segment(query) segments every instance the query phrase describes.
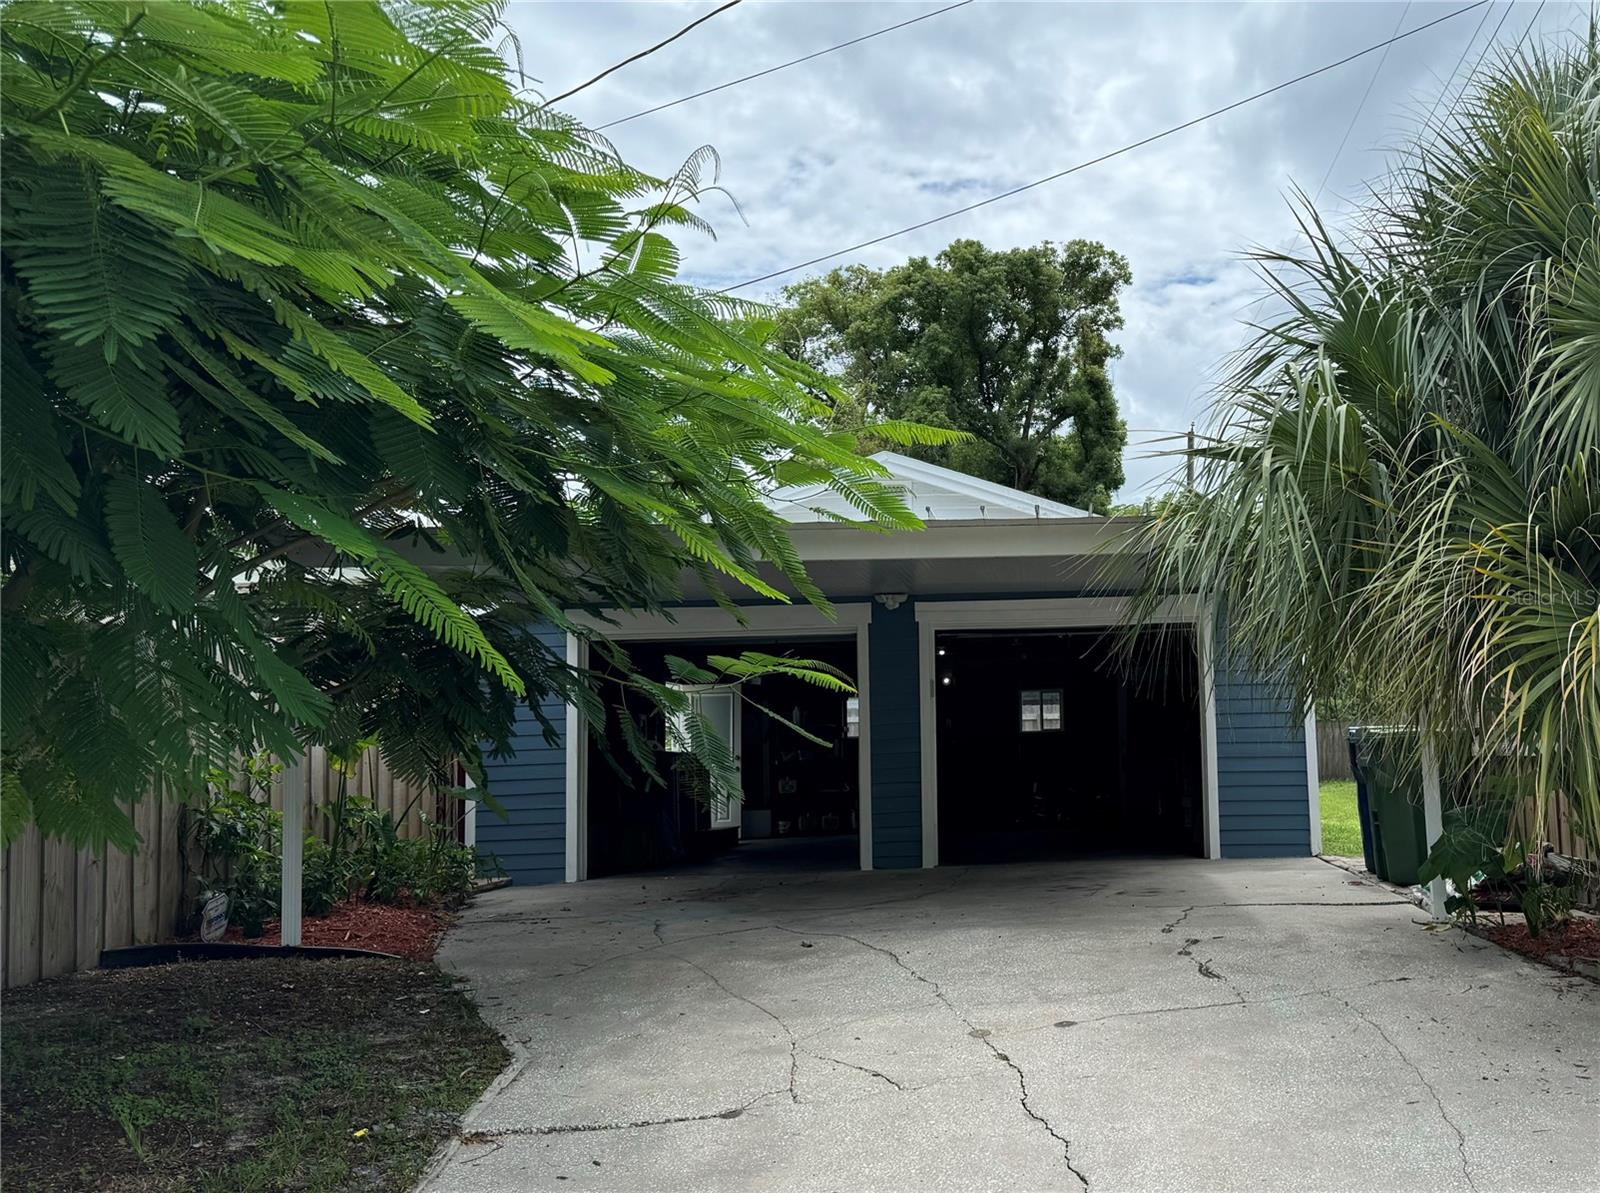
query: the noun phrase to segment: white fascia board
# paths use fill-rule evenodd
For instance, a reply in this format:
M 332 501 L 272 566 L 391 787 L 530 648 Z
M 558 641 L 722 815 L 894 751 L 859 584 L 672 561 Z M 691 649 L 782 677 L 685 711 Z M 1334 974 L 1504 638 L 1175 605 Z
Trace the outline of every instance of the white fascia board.
M 836 605 L 832 619 L 809 604 L 748 606 L 741 607 L 738 619 L 719 606 L 682 607 L 666 614 L 614 611 L 603 617 L 569 610 L 571 620 L 610 640 L 637 639 L 661 640 L 718 637 L 758 637 L 825 636 L 850 637 L 858 627 L 869 624 L 872 604 L 866 600 Z
M 915 607 L 916 621 L 941 629 L 993 629 L 1024 628 L 1041 629 L 1108 628 L 1122 625 L 1128 618 L 1129 600 L 1124 597 L 1063 597 L 985 600 L 919 601 Z M 1199 603 L 1191 597 L 1173 597 L 1166 600 L 1146 618 L 1147 623 L 1192 624 L 1199 620 Z
M 1089 516 L 1079 519 L 982 520 L 932 523 L 920 531 L 875 532 L 835 523 L 797 523 L 788 528 L 788 537 L 803 560 L 870 560 L 1074 556 L 1128 550 L 1128 534 L 1140 520 Z

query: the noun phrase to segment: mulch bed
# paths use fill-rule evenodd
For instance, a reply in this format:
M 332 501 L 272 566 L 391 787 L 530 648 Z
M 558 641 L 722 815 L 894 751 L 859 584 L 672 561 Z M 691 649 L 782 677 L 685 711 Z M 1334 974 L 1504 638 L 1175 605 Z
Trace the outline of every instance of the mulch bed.
M 372 1193 L 410 1191 L 432 1151 L 458 1128 L 459 1117 L 504 1066 L 508 1054 L 458 985 L 431 965 L 384 959 L 314 960 L 273 958 L 185 963 L 84 973 L 4 992 L 0 1063 L 0 1182 L 6 1190 L 109 1190 L 121 1193 L 236 1193 L 243 1190 L 344 1190 Z
M 448 914 L 432 908 L 397 906 L 350 900 L 338 905 L 326 916 L 304 918 L 302 922 L 302 944 L 312 946 L 336 946 L 367 949 L 418 961 L 431 961 L 449 919 Z M 228 930 L 225 940 L 276 946 L 280 941 L 280 924 L 275 918 L 265 921 L 263 936 L 246 939 L 236 927 Z
M 1539 960 L 1554 956 L 1600 962 L 1600 921 L 1584 917 L 1575 917 L 1535 937 L 1531 936 L 1523 922 L 1509 922 L 1503 925 L 1479 921 L 1479 930 L 1482 935 L 1502 946 Z

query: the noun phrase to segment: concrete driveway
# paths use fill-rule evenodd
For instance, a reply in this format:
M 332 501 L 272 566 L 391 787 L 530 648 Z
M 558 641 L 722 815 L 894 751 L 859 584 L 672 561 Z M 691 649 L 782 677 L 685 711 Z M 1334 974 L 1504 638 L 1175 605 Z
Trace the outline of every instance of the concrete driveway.
M 1319 860 L 1214 863 L 1160 858 L 891 873 L 797 872 L 742 863 L 563 887 L 511 888 L 479 898 L 445 940 L 441 963 L 464 976 L 516 1055 L 424 1183 L 431 1190 L 989 1190 L 1594 1190 L 1600 1181 L 1600 986 L 1532 964 L 1457 931 L 1424 928 L 1418 909 Z

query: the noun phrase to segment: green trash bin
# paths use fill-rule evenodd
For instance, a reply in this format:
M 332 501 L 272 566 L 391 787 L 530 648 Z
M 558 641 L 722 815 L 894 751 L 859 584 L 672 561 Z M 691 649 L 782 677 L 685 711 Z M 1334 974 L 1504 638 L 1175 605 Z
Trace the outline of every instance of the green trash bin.
M 1374 726 L 1363 726 L 1350 729 L 1352 756 L 1369 797 L 1378 877 L 1395 884 L 1409 886 L 1419 882 L 1419 870 L 1428 850 L 1421 782 L 1418 735 L 1415 729 Z

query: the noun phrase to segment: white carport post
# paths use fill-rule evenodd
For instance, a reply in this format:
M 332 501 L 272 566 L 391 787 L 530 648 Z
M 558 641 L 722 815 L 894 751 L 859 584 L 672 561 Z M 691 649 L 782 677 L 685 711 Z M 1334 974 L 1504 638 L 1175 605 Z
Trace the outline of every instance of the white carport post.
M 1421 763 L 1426 842 L 1430 852 L 1442 834 L 1442 795 L 1439 762 L 1432 740 L 1424 729 L 1421 735 Z M 1433 920 L 1446 919 L 1446 891 L 1444 879 L 1438 876 L 1428 883 L 1426 894 L 1426 906 Z
M 302 875 L 305 798 L 305 758 L 302 753 L 283 758 L 281 776 L 283 797 L 282 804 L 282 854 L 280 916 L 280 944 L 284 946 L 300 946 L 302 936 Z

